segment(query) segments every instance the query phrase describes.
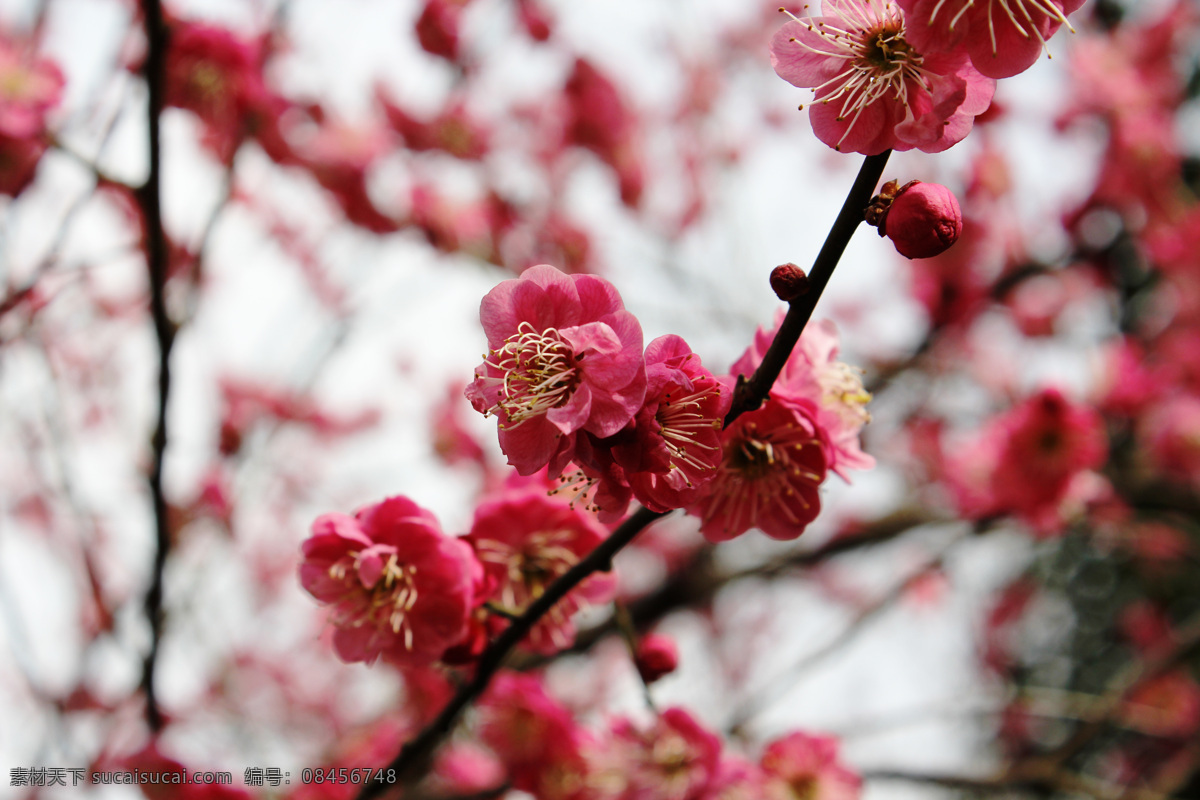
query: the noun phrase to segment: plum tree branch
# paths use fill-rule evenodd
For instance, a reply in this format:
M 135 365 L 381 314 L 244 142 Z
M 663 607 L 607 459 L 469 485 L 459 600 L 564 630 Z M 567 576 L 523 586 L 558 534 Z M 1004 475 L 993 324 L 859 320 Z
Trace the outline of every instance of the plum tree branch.
M 154 685 L 155 671 L 163 627 L 163 583 L 165 566 L 170 546 L 170 528 L 167 503 L 163 483 L 163 470 L 168 439 L 168 408 L 171 382 L 170 357 L 177 329 L 167 310 L 165 292 L 168 269 L 168 247 L 162 218 L 160 117 L 164 104 L 166 50 L 169 42 L 160 0 L 142 0 L 141 4 L 147 49 L 143 72 L 147 87 L 148 173 L 146 181 L 135 193 L 145 222 L 145 242 L 150 294 L 150 307 L 158 348 L 158 416 L 152 439 L 152 462 L 148 477 L 152 498 L 155 523 L 155 551 L 150 584 L 144 603 L 144 611 L 151 628 L 151 641 L 144 660 L 141 685 L 146 699 L 146 718 L 151 729 L 156 732 L 164 726 L 164 718 L 158 703 Z

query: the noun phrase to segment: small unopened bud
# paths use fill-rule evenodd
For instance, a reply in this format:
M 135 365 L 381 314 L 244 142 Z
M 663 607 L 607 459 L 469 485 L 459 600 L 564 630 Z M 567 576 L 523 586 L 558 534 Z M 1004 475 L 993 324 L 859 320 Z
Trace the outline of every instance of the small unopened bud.
M 807 293 L 809 286 L 809 280 L 803 269 L 792 263 L 776 266 L 772 272 L 770 278 L 770 285 L 777 296 L 785 302 L 789 302 Z
M 649 684 L 674 671 L 678 664 L 678 652 L 673 639 L 663 634 L 649 634 L 641 639 L 637 647 L 635 658 L 635 664 L 640 675 L 645 683 Z
M 889 236 L 899 253 L 910 259 L 933 257 L 943 252 L 956 242 L 962 230 L 963 222 L 960 208 L 954 194 L 947 188 L 939 184 L 912 181 L 899 188 L 897 181 L 889 181 L 867 207 L 865 217 L 868 223 L 877 227 L 881 236 Z

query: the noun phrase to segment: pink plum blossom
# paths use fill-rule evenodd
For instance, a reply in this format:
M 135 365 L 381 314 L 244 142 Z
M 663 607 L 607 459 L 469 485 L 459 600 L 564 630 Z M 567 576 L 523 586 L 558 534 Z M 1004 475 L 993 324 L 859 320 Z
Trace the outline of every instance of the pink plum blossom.
M 636 116 L 613 82 L 597 66 L 582 58 L 578 58 L 563 90 L 567 103 L 564 135 L 566 143 L 582 147 L 592 151 L 613 169 L 618 180 L 621 200 L 629 207 L 636 208 L 640 201 L 645 181 L 645 169 Z
M 299 570 L 300 582 L 317 600 L 329 606 L 335 630 L 332 643 L 340 658 L 347 662 L 374 662 L 380 655 L 401 666 L 425 666 L 438 660 L 447 648 L 457 643 L 467 633 L 467 621 L 482 570 L 465 541 L 444 534 L 432 514 L 401 495 L 359 510 L 353 517 L 338 513 L 324 514 L 313 523 L 312 535 L 302 546 L 304 559 Z
M 567 275 L 546 264 L 528 268 L 519 278 L 502 282 L 483 298 L 480 314 L 490 350 L 465 393 L 477 411 L 498 416 L 500 446 L 519 473 L 527 476 L 548 465 L 552 474 L 558 474 L 573 457 L 576 433 L 583 431 L 601 438 L 620 432 L 642 406 L 646 388 L 641 329 L 635 317 L 624 309 L 620 296 L 609 282 L 593 275 Z
M 960 51 L 925 53 L 912 45 L 904 13 L 892 0 L 823 0 L 824 17 L 791 18 L 771 39 L 771 60 L 778 76 L 798 87 L 815 89 L 814 101 L 810 107 L 810 120 L 817 138 L 837 150 L 874 154 L 890 149 L 941 152 L 966 137 L 976 118 L 990 107 L 995 82 L 981 75 Z
M 721 428 L 732 399 L 730 387 L 713 376 L 681 337 L 669 334 L 653 341 L 646 349 L 647 388 L 644 403 L 632 421 L 615 435 L 602 440 L 586 434 L 577 441 L 576 461 L 579 471 L 563 479 L 575 485 L 576 496 L 591 495 L 591 507 L 601 512 L 603 522 L 618 519 L 625 511 L 632 496 L 652 511 L 664 512 L 687 505 L 714 475 L 721 460 Z
M 766 795 L 766 777 L 758 766 L 740 757 L 726 755 L 720 762 L 716 775 L 703 796 L 705 800 L 762 800 Z
M 761 766 L 767 777 L 767 790 L 764 796 L 770 800 L 786 800 L 799 797 L 814 800 L 857 800 L 861 792 L 862 779 L 842 764 L 838 758 L 839 742 L 833 737 L 794 732 L 767 745 L 761 759 Z
M 61 100 L 65 81 L 60 69 L 52 61 L 33 55 L 28 46 L 0 37 L 0 194 L 16 196 L 31 183 L 48 142 L 45 117 Z
M 273 125 L 279 109 L 277 99 L 268 94 L 261 72 L 263 53 L 259 42 L 242 40 L 227 29 L 203 23 L 179 20 L 173 24 L 166 66 L 166 105 L 194 112 L 206 126 L 204 143 L 222 161 L 228 161 L 243 138 L 250 134 L 255 120 L 266 121 Z
M 61 101 L 65 81 L 61 71 L 54 62 L 33 55 L 20 45 L 0 37 L 0 136 L 21 140 L 29 140 L 41 135 L 45 127 L 45 115 Z
M 926 53 L 966 50 L 975 68 L 982 74 L 992 78 L 1011 77 L 1029 68 L 1046 48 L 1046 43 L 1062 24 L 1070 25 L 1066 18 L 1083 4 L 1083 0 L 988 0 L 984 3 L 973 0 L 894 0 L 903 8 L 908 19 L 909 41 Z
M 1103 464 L 1107 456 L 1107 441 L 1102 418 L 1093 408 L 1070 402 L 1059 390 L 1051 388 L 1042 391 L 988 422 L 975 439 L 947 458 L 946 479 L 963 514 L 975 518 L 1010 512 L 1031 525 L 1038 533 L 1051 534 L 1062 528 L 1061 507 L 1068 497 L 1076 477 Z
M 627 720 L 619 719 L 613 722 L 613 745 L 622 758 L 627 785 L 621 800 L 695 800 L 703 795 L 717 773 L 721 744 L 719 738 L 699 725 L 689 713 L 679 708 L 670 708 L 661 713 L 653 726 L 645 730 L 639 729 Z
M 505 777 L 503 767 L 494 755 L 481 747 L 469 742 L 452 742 L 438 751 L 432 772 L 434 780 L 441 793 L 451 796 L 478 794 L 505 784 Z
M 875 459 L 861 450 L 860 432 L 871 419 L 866 407 L 871 397 L 862 384 L 861 371 L 837 359 L 839 344 L 837 329 L 832 321 L 821 320 L 808 324 L 771 391 L 771 395 L 785 402 L 815 410 L 815 420 L 828 444 L 828 468 L 847 480 L 846 469 L 871 469 Z M 761 362 L 783 319 L 781 311 L 773 328 L 759 327 L 751 345 L 731 369 L 732 374 L 750 376 Z
M 1155 466 L 1172 479 L 1200 487 L 1200 397 L 1188 394 L 1179 394 L 1166 400 L 1152 409 L 1145 417 L 1141 427 L 1150 457 Z
M 679 336 L 669 335 L 653 340 L 646 350 L 647 380 L 646 401 L 635 419 L 635 442 L 614 447 L 615 459 L 624 467 L 635 496 L 644 505 L 654 511 L 665 511 L 685 505 L 705 483 L 712 479 L 721 460 L 721 429 L 732 398 L 730 388 L 705 369 L 697 356 Z
M 521 614 L 558 578 L 594 549 L 607 535 L 606 529 L 587 513 L 555 498 L 534 485 L 527 488 L 508 490 L 478 505 L 471 531 L 465 538 L 483 565 L 487 599 L 513 614 Z M 573 614 L 586 604 L 608 602 L 615 592 L 615 578 L 610 574 L 596 573 L 585 580 L 542 617 L 530 633 L 527 644 L 535 651 L 550 654 L 570 645 L 574 639 Z
M 569 711 L 548 693 L 536 675 L 502 672 L 494 680 L 479 702 L 479 738 L 494 751 L 509 773 L 515 788 L 529 790 L 542 782 L 542 773 L 552 764 L 573 754 L 578 730 Z

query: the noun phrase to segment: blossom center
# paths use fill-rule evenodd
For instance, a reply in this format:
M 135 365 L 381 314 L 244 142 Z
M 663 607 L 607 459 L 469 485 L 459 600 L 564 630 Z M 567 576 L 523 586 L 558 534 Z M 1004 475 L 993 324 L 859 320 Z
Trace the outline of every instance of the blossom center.
M 579 382 L 580 372 L 573 349 L 553 327 L 539 332 L 529 322 L 521 322 L 516 333 L 509 337 L 499 349 L 491 352 L 486 362 L 503 374 L 500 398 L 487 412 L 504 415 L 501 427 L 511 429 L 519 426 L 530 419 L 543 415 L 551 409 L 567 403 Z
M 784 499 L 794 499 L 803 508 L 808 509 L 808 501 L 796 491 L 795 482 L 819 484 L 823 476 L 812 471 L 804 464 L 801 453 L 805 448 L 822 446 L 811 431 L 796 423 L 773 425 L 768 430 L 760 430 L 756 422 L 748 422 L 725 443 L 723 464 L 714 480 L 714 489 L 705 515 L 706 519 L 726 514 L 726 529 L 743 530 L 759 526 L 759 521 L 769 509 L 778 509 L 789 522 L 799 525 L 803 522 Z
M 789 781 L 787 785 L 791 793 L 792 797 L 796 800 L 815 800 L 818 796 L 819 784 L 815 777 L 808 776 L 803 776 Z
M 407 616 L 417 602 L 418 592 L 415 582 L 417 567 L 410 564 L 401 564 L 396 553 L 390 554 L 374 584 L 365 590 L 358 578 L 362 551 L 356 551 L 341 559 L 330 566 L 329 573 L 332 578 L 346 584 L 349 595 L 355 596 L 360 612 L 343 621 L 357 627 L 369 624 L 378 629 L 390 628 L 395 635 L 403 634 L 406 649 L 412 651 L 413 631 Z
M 835 410 L 842 421 L 849 425 L 860 428 L 872 419 L 865 407 L 873 397 L 863 385 L 860 373 L 845 362 L 833 362 L 827 368 L 820 371 L 817 377 L 822 393 L 822 405 Z
M 506 609 L 519 613 L 525 610 L 528 604 L 540 597 L 551 583 L 578 562 L 578 555 L 567 546 L 576 534 L 569 530 L 551 530 L 531 533 L 517 546 L 490 539 L 479 540 L 475 545 L 481 561 L 502 565 L 507 571 L 505 584 L 500 593 L 500 599 Z

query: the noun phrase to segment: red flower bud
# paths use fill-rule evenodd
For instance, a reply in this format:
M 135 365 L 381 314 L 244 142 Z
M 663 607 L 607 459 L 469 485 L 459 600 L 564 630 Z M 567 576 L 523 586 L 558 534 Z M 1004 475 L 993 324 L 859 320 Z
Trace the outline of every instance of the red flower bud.
M 806 293 L 809 288 L 809 280 L 804 270 L 792 263 L 787 263 L 774 268 L 770 277 L 770 284 L 777 297 L 786 302 L 790 302 Z
M 644 637 L 638 644 L 635 656 L 635 664 L 641 677 L 645 683 L 649 684 L 674 671 L 678 664 L 678 654 L 676 646 L 672 638 L 662 634 L 651 634 Z
M 954 194 L 947 188 L 939 184 L 912 181 L 896 190 L 896 181 L 886 183 L 878 196 L 874 198 L 867 212 L 868 223 L 878 226 L 880 234 L 888 236 L 900 254 L 910 259 L 933 257 L 943 252 L 956 242 L 962 230 L 963 222 L 960 208 Z

